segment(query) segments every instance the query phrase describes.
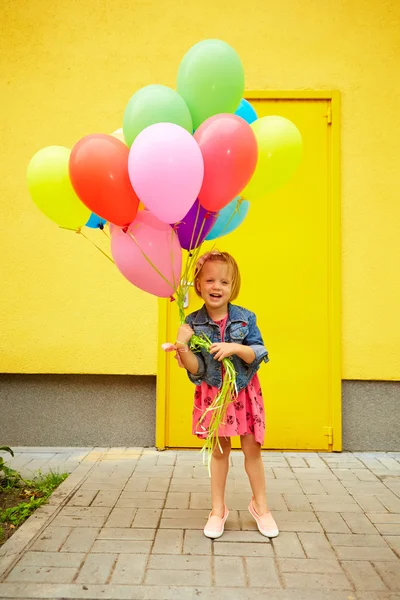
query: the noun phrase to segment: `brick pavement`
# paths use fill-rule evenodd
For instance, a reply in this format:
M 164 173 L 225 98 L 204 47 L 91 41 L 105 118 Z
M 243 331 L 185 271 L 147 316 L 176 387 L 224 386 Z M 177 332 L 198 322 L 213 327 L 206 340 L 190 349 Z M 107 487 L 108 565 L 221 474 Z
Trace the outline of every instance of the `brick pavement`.
M 265 452 L 263 458 L 267 478 L 269 502 L 281 531 L 279 537 L 270 541 L 260 535 L 247 509 L 250 493 L 241 452 L 233 452 L 227 487 L 227 502 L 230 512 L 224 536 L 213 542 L 204 537 L 202 530 L 208 514 L 210 501 L 209 479 L 199 453 L 194 451 L 159 451 L 139 448 L 18 448 L 13 463 L 26 476 L 37 468 L 66 470 L 72 474 L 54 494 L 49 504 L 38 510 L 0 550 L 0 598 L 27 600 L 36 599 L 174 600 L 199 598 L 225 600 L 394 600 L 400 598 L 400 453 L 348 453 L 334 454 Z

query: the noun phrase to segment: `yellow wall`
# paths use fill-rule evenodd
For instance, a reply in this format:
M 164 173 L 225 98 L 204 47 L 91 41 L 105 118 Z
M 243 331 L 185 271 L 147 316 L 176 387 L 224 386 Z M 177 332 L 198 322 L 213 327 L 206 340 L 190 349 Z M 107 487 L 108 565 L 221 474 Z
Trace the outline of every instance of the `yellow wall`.
M 399 200 L 400 78 L 400 3 L 396 0 L 255 0 L 247 5 L 243 1 L 187 0 L 79 0 L 2 0 L 0 7 L 0 82 L 1 122 L 0 233 L 2 257 L 0 323 L 1 331 L 0 370 L 10 372 L 51 372 L 156 373 L 156 300 L 127 283 L 93 247 L 78 235 L 60 230 L 37 211 L 26 192 L 25 173 L 31 155 L 42 146 L 58 144 L 70 147 L 85 134 L 112 131 L 120 126 L 126 102 L 137 89 L 152 82 L 174 86 L 178 65 L 185 51 L 195 42 L 210 37 L 222 38 L 236 47 L 245 67 L 247 89 L 339 89 L 342 94 L 342 119 L 343 377 L 349 379 L 400 379 L 400 288 L 398 275 L 400 204 Z

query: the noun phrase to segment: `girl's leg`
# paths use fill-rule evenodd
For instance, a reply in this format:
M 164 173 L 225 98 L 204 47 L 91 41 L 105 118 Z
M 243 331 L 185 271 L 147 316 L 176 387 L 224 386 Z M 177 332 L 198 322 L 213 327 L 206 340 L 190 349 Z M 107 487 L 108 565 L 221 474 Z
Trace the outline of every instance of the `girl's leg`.
M 266 485 L 264 468 L 261 456 L 261 445 L 255 441 L 254 435 L 247 435 L 241 436 L 241 445 L 244 455 L 245 468 L 253 492 L 255 509 L 259 515 L 265 514 L 268 510 L 266 494 Z
M 227 476 L 229 468 L 229 459 L 231 447 L 230 438 L 219 438 L 220 444 L 223 451 L 222 454 L 218 446 L 214 450 L 211 460 L 211 485 L 212 507 L 212 516 L 224 517 L 225 507 L 225 489 Z

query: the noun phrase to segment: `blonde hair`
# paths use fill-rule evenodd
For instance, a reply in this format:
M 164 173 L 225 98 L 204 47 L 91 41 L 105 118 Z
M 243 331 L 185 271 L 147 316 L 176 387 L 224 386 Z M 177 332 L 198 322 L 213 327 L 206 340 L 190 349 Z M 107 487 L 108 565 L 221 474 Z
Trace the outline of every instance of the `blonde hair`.
M 229 268 L 232 275 L 232 286 L 231 295 L 229 301 L 232 301 L 236 299 L 240 291 L 241 279 L 239 269 L 236 261 L 228 252 L 219 252 L 218 250 L 214 250 L 206 253 L 199 258 L 196 264 L 194 275 L 194 288 L 197 295 L 201 298 L 201 294 L 197 288 L 197 283 L 200 277 L 202 269 L 205 263 L 209 261 L 215 262 L 216 261 L 223 262 L 228 265 Z

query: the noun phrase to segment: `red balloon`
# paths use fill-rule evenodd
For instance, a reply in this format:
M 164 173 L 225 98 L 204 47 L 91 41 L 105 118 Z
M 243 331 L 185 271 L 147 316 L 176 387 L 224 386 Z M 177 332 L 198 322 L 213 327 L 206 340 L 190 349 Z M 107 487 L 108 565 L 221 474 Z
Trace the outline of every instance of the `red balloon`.
M 71 181 L 75 191 L 82 202 L 93 212 L 97 215 L 116 225 L 123 226 L 129 225 L 135 218 L 139 204 L 139 200 L 131 185 L 128 173 L 128 164 L 129 148 L 122 142 L 113 136 L 104 134 L 94 134 L 83 138 L 72 148 L 69 164 L 69 172 Z
M 204 121 L 194 134 L 202 153 L 204 162 L 204 177 L 202 187 L 198 196 L 200 204 L 209 211 L 217 211 L 224 207 L 244 189 L 251 178 L 256 167 L 258 154 L 258 149 L 256 137 L 248 123 L 238 116 L 233 114 L 218 114 Z

